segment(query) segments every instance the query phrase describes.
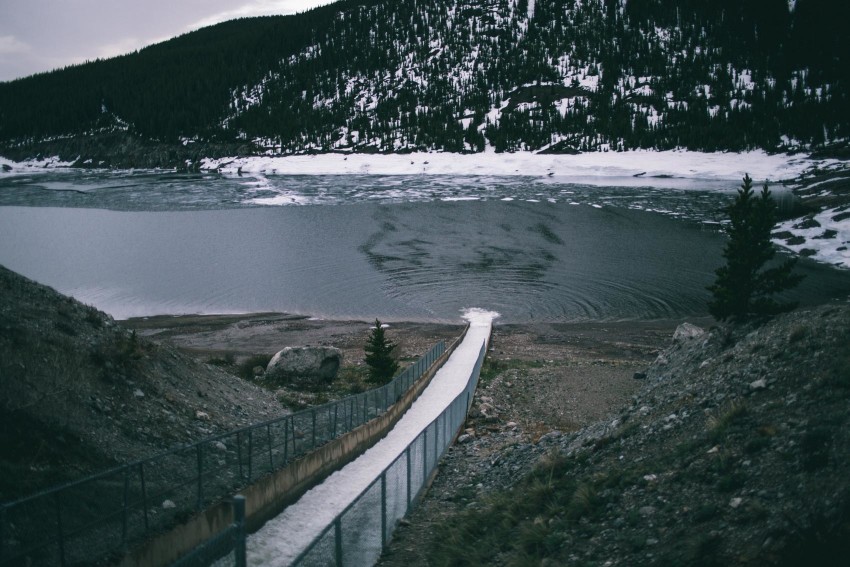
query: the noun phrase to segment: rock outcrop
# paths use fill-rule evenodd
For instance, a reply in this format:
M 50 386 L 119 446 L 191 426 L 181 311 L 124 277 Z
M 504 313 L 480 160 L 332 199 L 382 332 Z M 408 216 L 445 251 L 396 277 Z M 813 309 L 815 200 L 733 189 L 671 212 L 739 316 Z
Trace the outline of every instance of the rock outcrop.
M 287 347 L 276 353 L 266 368 L 265 375 L 267 379 L 283 383 L 292 383 L 296 385 L 305 387 L 316 386 L 331 382 L 336 376 L 342 361 L 342 352 L 334 347 L 306 347 Z

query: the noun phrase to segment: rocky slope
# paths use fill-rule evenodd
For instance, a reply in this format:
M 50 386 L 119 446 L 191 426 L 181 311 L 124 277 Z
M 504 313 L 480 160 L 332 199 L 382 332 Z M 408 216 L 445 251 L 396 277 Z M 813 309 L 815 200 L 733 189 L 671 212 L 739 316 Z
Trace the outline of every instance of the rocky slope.
M 170 345 L 151 342 L 122 327 L 105 314 L 25 278 L 0 266 L 0 500 L 7 500 L 114 465 L 148 456 L 175 445 L 280 415 L 284 410 L 269 392 L 183 354 Z
M 551 430 L 523 431 L 508 413 L 471 420 L 469 429 L 447 458 L 435 482 L 435 491 L 399 533 L 381 564 L 454 565 L 845 565 L 850 531 L 850 429 L 850 306 L 844 303 L 789 313 L 767 324 L 682 332 L 635 381 L 643 385 L 619 411 L 574 433 Z M 486 415 L 489 406 L 512 406 L 504 391 L 483 389 L 477 410 Z M 496 439 L 514 438 L 495 455 L 486 448 Z M 515 391 L 536 386 L 516 374 L 511 380 Z M 494 380 L 504 379 L 505 369 Z

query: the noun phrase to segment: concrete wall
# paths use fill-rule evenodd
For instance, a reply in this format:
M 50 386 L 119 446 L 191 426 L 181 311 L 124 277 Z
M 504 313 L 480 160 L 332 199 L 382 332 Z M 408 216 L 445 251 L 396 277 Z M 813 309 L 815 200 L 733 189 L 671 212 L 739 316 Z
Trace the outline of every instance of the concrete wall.
M 255 531 L 307 491 L 333 473 L 358 457 L 388 433 L 428 385 L 437 371 L 445 362 L 465 336 L 465 330 L 461 335 L 432 366 L 387 412 L 291 463 L 286 467 L 259 480 L 239 492 L 246 497 L 246 524 L 249 532 Z M 168 565 L 222 530 L 232 522 L 232 508 L 229 501 L 223 501 L 194 516 L 190 520 L 166 533 L 154 537 L 127 553 L 117 564 L 123 567 L 144 567 Z

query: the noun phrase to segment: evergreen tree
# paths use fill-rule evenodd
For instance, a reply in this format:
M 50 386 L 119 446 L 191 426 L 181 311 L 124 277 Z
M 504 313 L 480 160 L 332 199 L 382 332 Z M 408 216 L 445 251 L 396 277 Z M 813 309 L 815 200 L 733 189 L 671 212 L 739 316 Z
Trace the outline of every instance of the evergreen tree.
M 383 384 L 387 382 L 392 378 L 399 368 L 398 364 L 392 356 L 392 352 L 396 344 L 388 340 L 384 330 L 380 321 L 376 319 L 375 324 L 364 348 L 366 353 L 365 360 L 368 367 L 368 381 L 377 384 Z
M 778 265 L 768 268 L 763 268 L 776 254 L 770 239 L 771 231 L 775 223 L 775 206 L 766 183 L 758 197 L 754 196 L 751 178 L 746 174 L 735 201 L 727 208 L 730 221 L 727 231 L 729 238 L 723 252 L 727 264 L 716 270 L 717 280 L 708 289 L 713 296 L 708 306 L 711 314 L 720 322 L 730 318 L 738 323 L 751 318 L 768 316 L 792 309 L 795 304 L 778 302 L 770 296 L 794 287 L 802 280 L 802 276 L 791 273 L 797 259 L 789 259 Z

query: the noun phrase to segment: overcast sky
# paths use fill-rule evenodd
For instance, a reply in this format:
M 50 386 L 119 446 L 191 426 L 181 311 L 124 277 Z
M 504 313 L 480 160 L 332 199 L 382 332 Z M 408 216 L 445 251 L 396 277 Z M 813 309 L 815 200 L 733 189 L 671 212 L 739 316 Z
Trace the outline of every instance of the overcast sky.
M 320 5 L 330 3 L 334 0 L 0 0 L 0 81 L 6 81 L 75 63 L 123 54 L 204 26 L 240 17 L 296 13 Z

